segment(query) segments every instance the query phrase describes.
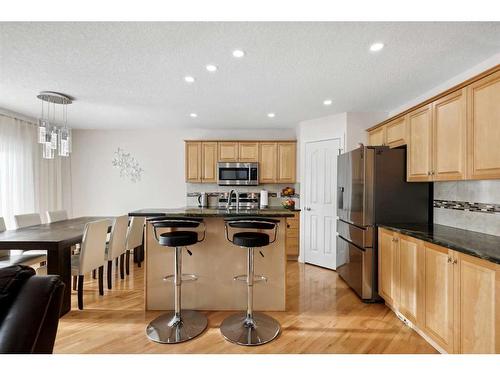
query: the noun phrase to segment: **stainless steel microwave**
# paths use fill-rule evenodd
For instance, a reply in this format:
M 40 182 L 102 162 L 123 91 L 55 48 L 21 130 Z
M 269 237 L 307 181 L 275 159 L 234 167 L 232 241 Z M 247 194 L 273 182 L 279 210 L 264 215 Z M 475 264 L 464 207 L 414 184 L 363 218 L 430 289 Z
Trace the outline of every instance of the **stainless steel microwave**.
M 258 163 L 249 163 L 227 162 L 217 162 L 217 171 L 218 185 L 258 185 L 259 172 L 258 171 Z

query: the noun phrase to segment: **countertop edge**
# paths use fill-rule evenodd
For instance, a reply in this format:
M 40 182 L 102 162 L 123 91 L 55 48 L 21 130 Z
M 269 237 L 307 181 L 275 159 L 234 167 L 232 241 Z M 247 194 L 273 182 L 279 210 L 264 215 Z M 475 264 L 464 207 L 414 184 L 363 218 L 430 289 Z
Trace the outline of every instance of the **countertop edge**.
M 468 255 L 478 258 L 500 265 L 500 257 L 493 257 L 489 255 L 481 253 L 478 250 L 467 247 L 465 247 L 447 240 L 437 239 L 429 237 L 409 229 L 398 227 L 397 224 L 379 224 L 378 227 L 387 229 L 430 243 L 450 249 Z M 460 228 L 452 228 L 454 229 L 461 230 Z M 483 235 L 483 234 L 478 232 L 478 235 Z

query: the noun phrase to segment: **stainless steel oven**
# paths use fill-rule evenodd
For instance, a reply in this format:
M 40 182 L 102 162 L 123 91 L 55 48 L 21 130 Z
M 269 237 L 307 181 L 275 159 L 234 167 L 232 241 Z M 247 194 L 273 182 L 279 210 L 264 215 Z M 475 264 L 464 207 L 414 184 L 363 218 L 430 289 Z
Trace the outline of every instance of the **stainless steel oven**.
M 218 185 L 232 185 L 236 186 L 241 185 L 258 185 L 258 180 L 259 176 L 258 169 L 258 163 L 219 162 L 217 164 L 217 169 Z

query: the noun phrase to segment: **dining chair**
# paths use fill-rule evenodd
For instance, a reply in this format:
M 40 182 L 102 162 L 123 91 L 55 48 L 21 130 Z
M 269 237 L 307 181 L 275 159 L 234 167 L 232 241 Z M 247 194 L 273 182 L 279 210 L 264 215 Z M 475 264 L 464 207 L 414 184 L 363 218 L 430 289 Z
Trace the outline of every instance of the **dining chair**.
M 47 211 L 46 213 L 47 221 L 48 223 L 52 223 L 60 221 L 67 220 L 68 219 L 68 215 L 66 211 L 67 210 L 59 210 L 55 211 Z
M 10 256 L 10 250 L 0 250 L 0 260 L 6 259 L 6 258 Z M 0 233 L 5 231 L 6 229 L 5 222 L 3 218 L 4 217 L 0 217 Z
M 14 221 L 17 229 L 38 225 L 42 224 L 40 214 L 38 213 L 30 213 L 28 214 L 22 214 L 14 215 Z M 35 262 L 45 263 L 47 259 L 47 250 L 11 250 L 11 255 L 17 254 L 18 255 L 22 255 L 24 254 L 32 256 L 37 255 L 41 258 Z
M 106 247 L 106 237 L 109 225 L 109 220 L 104 219 L 87 223 L 85 226 L 80 253 L 71 257 L 71 275 L 77 276 L 78 284 L 78 308 L 83 311 L 83 291 L 84 275 L 98 268 L 99 290 L 99 294 L 104 295 L 103 281 L 104 263 L 103 255 Z
M 39 214 L 37 213 L 30 213 L 28 214 L 24 214 L 14 215 L 14 220 L 16 225 L 16 229 L 24 228 L 29 226 L 40 225 L 41 223 L 41 218 Z
M 10 250 L 0 250 L 0 268 L 16 265 L 31 265 L 42 262 L 46 259 L 44 255 L 42 256 L 37 255 L 36 251 Z M 6 230 L 5 222 L 3 217 L 0 217 L 0 233 Z
M 112 267 L 113 259 L 120 259 L 120 278 L 124 279 L 124 255 L 126 251 L 127 232 L 128 224 L 128 215 L 123 215 L 114 219 L 109 242 L 106 248 L 105 259 L 107 262 L 107 279 L 108 289 L 112 289 Z
M 127 236 L 126 247 L 125 265 L 126 271 L 126 275 L 129 275 L 130 269 L 130 252 L 136 248 L 142 245 L 143 241 L 143 236 L 145 221 L 145 217 L 132 217 L 128 230 Z

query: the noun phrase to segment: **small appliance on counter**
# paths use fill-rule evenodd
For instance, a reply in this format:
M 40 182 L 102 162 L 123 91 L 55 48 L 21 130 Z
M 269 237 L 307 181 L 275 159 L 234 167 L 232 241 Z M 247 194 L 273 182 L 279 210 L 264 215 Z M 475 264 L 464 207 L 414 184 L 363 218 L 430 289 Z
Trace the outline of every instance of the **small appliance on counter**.
M 208 194 L 205 192 L 200 192 L 198 198 L 198 206 L 203 208 L 207 208 L 209 206 L 208 199 Z
M 222 209 L 227 208 L 228 198 L 230 200 L 229 209 L 255 209 L 259 208 L 259 193 L 253 192 L 239 193 L 234 190 L 230 199 L 229 196 L 230 192 L 219 193 L 218 199 L 217 208 Z
M 261 209 L 266 208 L 268 207 L 269 201 L 269 195 L 267 190 L 261 190 L 260 193 L 260 205 L 259 205 Z

